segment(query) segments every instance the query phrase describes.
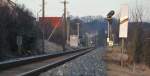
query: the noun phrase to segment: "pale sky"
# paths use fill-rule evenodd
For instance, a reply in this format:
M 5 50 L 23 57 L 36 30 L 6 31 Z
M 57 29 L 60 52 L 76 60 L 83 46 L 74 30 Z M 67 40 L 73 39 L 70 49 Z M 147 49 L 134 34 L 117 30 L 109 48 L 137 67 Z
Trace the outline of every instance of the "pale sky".
M 118 10 L 119 11 L 120 8 L 122 4 L 128 4 L 130 8 L 131 7 L 135 6 L 135 4 L 136 0 L 66 0 L 70 3 L 67 6 L 68 11 L 70 15 L 77 16 L 86 16 L 90 15 L 94 16 L 99 15 L 106 16 L 107 13 L 111 10 L 112 10 L 116 11 L 116 14 Z M 46 2 L 46 16 L 61 16 L 63 12 L 63 4 L 61 2 L 64 0 L 45 0 Z M 26 7 L 27 8 L 33 12 L 34 16 L 37 16 L 37 12 L 40 11 L 42 2 L 42 0 L 11 0 L 13 1 L 20 4 L 24 4 Z M 138 4 L 142 4 L 146 10 L 150 12 L 148 9 L 150 9 L 150 0 L 137 0 L 138 2 Z M 41 17 L 41 12 L 39 14 Z

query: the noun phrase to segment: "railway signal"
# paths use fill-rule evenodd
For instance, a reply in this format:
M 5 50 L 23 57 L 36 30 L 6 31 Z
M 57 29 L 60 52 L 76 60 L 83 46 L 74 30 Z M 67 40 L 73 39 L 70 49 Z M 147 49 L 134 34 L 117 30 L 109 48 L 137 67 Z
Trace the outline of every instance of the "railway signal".
M 111 30 L 112 20 L 112 16 L 116 13 L 112 10 L 107 14 L 108 26 L 108 32 L 107 36 L 108 34 L 107 38 L 107 42 L 108 46 L 113 46 L 113 42 L 114 41 L 110 40 L 110 38 L 111 32 L 110 34 Z
M 110 20 L 115 13 L 112 9 L 107 15 L 107 19 L 110 18 Z

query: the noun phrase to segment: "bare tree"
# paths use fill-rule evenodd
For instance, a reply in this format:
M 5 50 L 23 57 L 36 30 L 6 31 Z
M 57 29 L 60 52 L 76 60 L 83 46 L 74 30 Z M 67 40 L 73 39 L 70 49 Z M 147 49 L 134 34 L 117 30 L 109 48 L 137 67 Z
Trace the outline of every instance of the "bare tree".
M 141 4 L 140 6 L 136 0 L 136 6 L 133 10 L 132 8 L 131 15 L 131 20 L 133 21 L 134 25 L 133 24 L 134 27 L 133 36 L 131 40 L 132 40 L 131 45 L 132 43 L 132 49 L 133 47 L 132 51 L 133 49 L 132 53 L 134 60 L 134 61 L 138 63 L 141 62 L 142 58 L 141 60 L 142 56 L 142 52 L 143 40 L 142 42 L 143 38 L 142 33 L 143 33 L 142 24 L 143 20 L 142 22 L 143 16 L 143 14 L 144 10 Z

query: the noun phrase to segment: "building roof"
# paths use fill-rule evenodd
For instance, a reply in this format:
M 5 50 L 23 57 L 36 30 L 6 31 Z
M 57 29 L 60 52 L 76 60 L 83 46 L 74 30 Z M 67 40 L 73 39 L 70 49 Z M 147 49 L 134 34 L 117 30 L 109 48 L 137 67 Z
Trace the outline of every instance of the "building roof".
M 54 27 L 59 27 L 62 23 L 62 17 L 44 17 L 44 19 L 41 17 L 39 17 L 39 21 L 43 23 L 41 24 L 50 24 Z

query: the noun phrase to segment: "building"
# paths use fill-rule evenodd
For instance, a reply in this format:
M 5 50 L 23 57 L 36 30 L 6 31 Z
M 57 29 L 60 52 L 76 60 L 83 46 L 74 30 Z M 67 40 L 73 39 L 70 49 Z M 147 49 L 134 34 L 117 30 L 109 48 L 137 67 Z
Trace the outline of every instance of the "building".
M 60 27 L 62 24 L 62 18 L 60 17 L 46 17 L 42 18 L 44 17 L 39 17 L 39 21 L 41 29 L 42 30 L 44 30 L 46 40 L 47 39 L 48 39 L 53 30 Z
M 62 18 L 60 17 L 44 17 L 44 19 L 41 17 L 39 17 L 39 21 L 40 23 L 45 25 L 49 24 L 53 27 L 59 27 L 62 23 Z

